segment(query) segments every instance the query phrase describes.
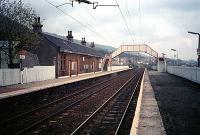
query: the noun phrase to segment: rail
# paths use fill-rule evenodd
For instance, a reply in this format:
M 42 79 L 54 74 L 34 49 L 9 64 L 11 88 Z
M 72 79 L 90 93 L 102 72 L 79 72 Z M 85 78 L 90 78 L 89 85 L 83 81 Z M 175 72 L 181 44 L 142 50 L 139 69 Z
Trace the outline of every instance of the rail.
M 33 113 L 45 108 L 49 107 L 51 105 L 58 104 L 59 102 L 64 100 L 67 99 L 71 98 L 77 95 L 81 95 L 79 94 L 88 90 L 88 89 L 97 88 L 99 87 L 96 87 L 102 84 L 104 84 L 104 86 L 89 94 L 88 94 L 75 102 L 73 102 L 65 107 L 60 109 L 55 112 L 50 114 L 50 115 L 45 116 L 45 118 L 41 119 L 36 122 L 35 122 L 30 125 L 29 125 L 21 130 L 16 132 L 17 135 L 20 134 L 24 133 L 30 130 L 44 122 L 51 118 L 75 105 L 88 98 L 89 97 L 90 97 L 105 89 L 105 88 L 110 86 L 110 83 L 109 83 L 105 85 L 105 82 L 108 82 L 113 80 L 119 77 L 114 77 L 110 79 L 109 79 L 94 85 L 83 90 L 79 92 L 76 92 L 72 94 L 59 99 L 44 105 L 27 112 L 23 113 L 12 118 L 4 122 L 4 123 L 8 123 L 13 121 L 17 119 L 19 119 L 25 116 L 26 115 Z M 124 77 L 126 76 L 122 75 L 120 76 L 124 76 Z
M 114 98 L 118 96 L 119 93 L 123 90 L 124 90 L 125 87 L 128 87 L 128 85 L 139 73 L 138 71 L 133 77 L 129 79 L 126 83 L 117 90 L 117 92 L 116 92 L 107 100 L 93 113 L 81 124 L 71 133 L 71 135 L 80 134 L 81 130 L 82 130 L 86 127 L 83 126 L 85 126 L 95 117 L 96 117 L 99 112 L 104 109 L 106 105 L 110 103 Z M 129 102 L 130 103 L 135 92 L 135 90 L 137 87 L 139 83 L 140 78 L 137 82 L 137 83 L 136 87 L 135 87 L 133 92 L 131 98 Z M 120 127 L 121 121 L 122 121 L 124 116 L 126 112 L 123 115 L 123 116 L 120 122 L 118 128 L 117 126 L 116 135 Z M 127 106 L 126 109 L 127 111 Z

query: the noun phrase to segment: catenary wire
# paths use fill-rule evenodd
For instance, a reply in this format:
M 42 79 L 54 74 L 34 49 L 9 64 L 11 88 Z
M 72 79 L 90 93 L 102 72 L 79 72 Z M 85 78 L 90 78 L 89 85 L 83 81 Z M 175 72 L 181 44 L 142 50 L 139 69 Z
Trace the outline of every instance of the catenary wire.
M 95 34 L 102 39 L 107 42 L 113 44 L 109 41 L 106 40 L 108 39 L 106 39 L 100 34 L 95 31 L 86 25 L 84 24 L 80 21 L 74 17 L 64 11 L 58 7 L 55 7 L 57 6 L 47 0 L 45 0 L 46 2 L 54 7 L 64 14 L 66 15 L 78 23 L 82 26 L 84 27 Z
M 101 26 L 102 25 L 101 21 L 94 16 L 85 6 L 82 6 L 85 10 L 91 17 L 96 23 L 97 25 Z M 114 41 L 115 41 L 112 35 L 105 29 L 104 32 Z
M 131 15 L 128 7 L 128 4 L 127 0 L 125 1 L 125 5 L 127 12 L 127 14 L 129 18 L 130 22 L 131 30 L 133 34 L 133 37 L 135 40 L 136 41 L 135 35 L 134 28 Z
M 121 6 L 118 6 L 118 8 L 122 17 L 123 20 L 125 24 L 131 39 L 133 42 L 134 44 L 134 40 L 130 31 L 127 21 L 126 21 L 122 11 L 120 7 Z M 117 0 L 115 0 L 116 4 L 118 5 L 120 4 L 118 4 Z
M 102 33 L 102 35 L 106 35 L 106 37 L 108 37 L 109 36 L 111 40 L 112 38 L 112 43 L 110 43 L 114 46 L 119 43 L 115 42 L 113 42 L 117 39 L 113 40 L 115 39 L 110 35 L 111 34 L 104 29 L 103 31 L 98 30 L 95 26 L 94 28 L 94 23 L 93 25 L 90 23 L 85 22 L 85 24 L 86 24 L 90 27 L 91 27 L 96 31 L 100 33 Z M 100 26 L 102 25 L 100 21 L 97 20 L 97 18 L 95 18 L 92 14 L 86 7 L 82 5 L 82 8 L 91 16 L 94 21 L 95 23 L 96 21 L 95 25 L 96 23 L 99 27 Z M 77 13 L 80 19 L 81 18 L 83 17 L 78 13 Z M 109 38 L 105 38 L 107 39 Z
M 140 32 L 142 38 L 142 20 L 141 7 L 141 2 L 142 1 L 138 0 L 138 6 L 139 14 L 140 28 Z M 143 41 L 142 40 L 142 42 L 143 42 Z

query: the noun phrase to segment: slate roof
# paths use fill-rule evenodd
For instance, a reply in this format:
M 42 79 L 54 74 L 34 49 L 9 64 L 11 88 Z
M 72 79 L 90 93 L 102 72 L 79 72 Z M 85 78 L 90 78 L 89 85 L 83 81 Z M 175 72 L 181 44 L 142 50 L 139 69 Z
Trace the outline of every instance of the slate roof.
M 67 38 L 60 37 L 60 38 L 57 36 L 51 35 L 46 33 L 42 33 L 44 37 L 56 46 L 60 48 L 60 52 L 64 52 L 71 53 L 80 54 L 92 56 L 99 57 L 103 57 L 103 54 L 94 49 L 80 44 L 67 40 Z

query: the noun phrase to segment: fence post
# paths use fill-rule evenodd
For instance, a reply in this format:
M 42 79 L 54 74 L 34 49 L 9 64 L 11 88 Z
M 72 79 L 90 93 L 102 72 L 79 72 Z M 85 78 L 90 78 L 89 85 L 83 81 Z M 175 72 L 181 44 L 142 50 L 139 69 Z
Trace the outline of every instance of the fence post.
M 20 68 L 20 83 L 23 84 L 23 70 L 21 65 Z

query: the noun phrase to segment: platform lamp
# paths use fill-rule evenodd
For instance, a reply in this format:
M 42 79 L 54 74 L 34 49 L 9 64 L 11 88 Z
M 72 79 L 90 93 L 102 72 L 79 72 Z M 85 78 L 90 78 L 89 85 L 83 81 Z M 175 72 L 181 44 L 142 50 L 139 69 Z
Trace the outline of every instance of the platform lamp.
M 162 52 L 163 59 L 165 59 L 165 55 L 167 54 L 163 53 Z
M 163 57 L 164 58 L 166 54 L 164 53 L 162 53 Z
M 165 55 L 167 54 L 163 53 L 162 54 L 163 58 L 165 67 L 165 73 L 167 69 L 167 64 L 165 59 Z
M 192 32 L 188 31 L 189 35 L 190 34 L 198 35 L 199 39 L 198 42 L 198 46 L 197 50 L 198 60 L 197 59 L 198 63 L 198 67 L 200 67 L 200 33 Z
M 177 66 L 178 64 L 178 51 L 175 49 L 171 49 L 172 51 L 177 52 L 176 59 L 177 57 Z M 175 55 L 174 56 L 175 58 Z M 175 63 L 175 62 L 174 61 L 174 63 Z

